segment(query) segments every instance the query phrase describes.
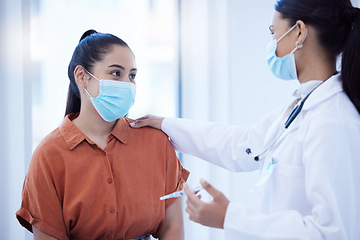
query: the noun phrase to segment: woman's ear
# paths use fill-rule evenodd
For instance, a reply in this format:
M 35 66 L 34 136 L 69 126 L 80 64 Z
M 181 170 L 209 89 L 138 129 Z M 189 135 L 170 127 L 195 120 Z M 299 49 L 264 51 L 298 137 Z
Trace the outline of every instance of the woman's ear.
M 301 48 L 307 36 L 307 29 L 306 25 L 302 20 L 298 20 L 296 23 L 297 29 L 298 29 L 298 33 L 297 37 L 296 46 L 297 48 Z
M 88 75 L 85 70 L 83 66 L 79 65 L 78 64 L 74 70 L 74 77 L 80 91 L 81 93 L 81 89 L 84 87 L 85 89 L 87 86 Z

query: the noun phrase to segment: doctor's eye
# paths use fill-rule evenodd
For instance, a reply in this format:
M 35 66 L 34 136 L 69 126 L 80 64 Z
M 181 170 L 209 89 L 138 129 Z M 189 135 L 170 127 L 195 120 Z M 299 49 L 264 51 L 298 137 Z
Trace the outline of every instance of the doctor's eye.
M 272 34 L 273 36 L 274 32 L 273 25 L 270 25 L 269 28 L 270 34 Z
M 120 71 L 116 71 L 111 73 L 114 77 L 115 76 L 119 77 L 121 74 L 121 72 Z

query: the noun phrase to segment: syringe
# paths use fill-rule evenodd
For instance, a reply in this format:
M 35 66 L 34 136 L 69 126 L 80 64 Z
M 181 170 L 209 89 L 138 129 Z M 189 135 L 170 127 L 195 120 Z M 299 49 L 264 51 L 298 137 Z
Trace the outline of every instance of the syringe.
M 164 196 L 160 197 L 160 200 L 165 200 L 171 198 L 175 198 L 185 195 L 184 188 L 183 190 L 175 192 L 172 193 Z M 202 187 L 200 186 L 198 186 L 194 188 L 190 188 L 190 191 L 194 193 L 196 193 L 202 189 Z

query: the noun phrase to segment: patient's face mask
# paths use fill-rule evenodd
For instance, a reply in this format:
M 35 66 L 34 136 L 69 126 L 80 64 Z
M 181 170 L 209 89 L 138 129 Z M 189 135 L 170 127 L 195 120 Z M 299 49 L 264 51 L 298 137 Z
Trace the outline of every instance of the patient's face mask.
M 133 105 L 135 101 L 136 92 L 136 88 L 135 84 L 129 82 L 125 82 L 110 80 L 100 80 L 86 70 L 87 73 L 100 82 L 99 93 L 97 97 L 95 98 L 90 95 L 86 89 L 84 89 L 90 98 L 93 105 L 101 117 L 107 122 L 111 122 L 125 116 Z
M 292 50 L 290 54 L 288 54 L 283 57 L 279 57 L 276 55 L 277 43 L 282 39 L 296 27 L 296 25 L 295 25 L 291 28 L 283 35 L 277 40 L 275 39 L 270 42 L 267 46 L 267 62 L 270 69 L 275 76 L 281 79 L 286 80 L 290 80 L 297 79 L 297 74 L 295 60 L 294 53 L 297 49 L 302 47 L 302 44 L 305 40 L 307 35 L 307 31 L 304 39 L 301 43 L 296 46 L 294 50 Z

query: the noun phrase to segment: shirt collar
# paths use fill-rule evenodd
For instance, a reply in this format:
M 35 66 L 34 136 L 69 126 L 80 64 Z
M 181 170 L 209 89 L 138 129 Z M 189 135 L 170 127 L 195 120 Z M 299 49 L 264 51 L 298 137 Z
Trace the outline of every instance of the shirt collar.
M 85 139 L 86 139 L 86 135 L 81 132 L 72 122 L 72 120 L 76 118 L 79 114 L 80 113 L 72 113 L 67 115 L 61 124 L 59 128 L 60 132 L 62 135 L 64 139 L 70 150 L 72 150 Z
M 303 108 L 305 110 L 309 109 L 323 101 L 338 93 L 343 91 L 341 78 L 341 74 L 339 73 L 337 74 L 332 76 L 328 79 L 320 86 L 315 90 L 311 94 L 306 101 Z
M 297 98 L 303 98 L 307 95 L 314 89 L 324 81 L 318 80 L 312 80 L 305 83 L 300 84 L 299 88 L 293 93 L 293 96 Z
M 125 117 L 118 119 L 111 133 L 111 135 L 115 136 L 118 140 L 125 144 L 127 143 L 128 133 L 130 126 L 129 127 L 129 122 L 131 122 L 131 120 Z
M 90 142 L 93 142 L 73 124 L 72 120 L 76 118 L 79 114 L 80 113 L 72 113 L 68 115 L 67 115 L 61 124 L 59 128 L 60 132 L 62 135 L 64 139 L 70 150 L 72 150 L 84 140 L 86 140 Z M 118 119 L 110 135 L 111 137 L 111 135 L 115 137 L 120 141 L 125 144 L 127 143 L 128 132 L 130 119 L 124 118 Z

